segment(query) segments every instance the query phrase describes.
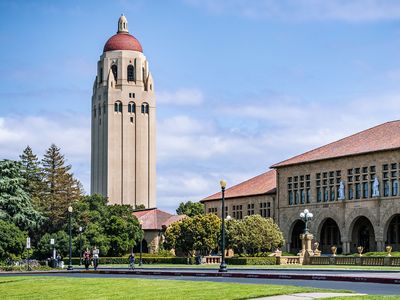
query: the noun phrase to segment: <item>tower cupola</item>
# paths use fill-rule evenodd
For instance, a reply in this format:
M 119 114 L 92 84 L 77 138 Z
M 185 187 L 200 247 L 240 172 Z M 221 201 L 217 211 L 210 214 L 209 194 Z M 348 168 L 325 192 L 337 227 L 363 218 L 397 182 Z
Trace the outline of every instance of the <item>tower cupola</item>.
M 118 24 L 118 32 L 116 33 L 129 33 L 128 28 L 128 22 L 125 16 L 122 14 L 119 19 Z

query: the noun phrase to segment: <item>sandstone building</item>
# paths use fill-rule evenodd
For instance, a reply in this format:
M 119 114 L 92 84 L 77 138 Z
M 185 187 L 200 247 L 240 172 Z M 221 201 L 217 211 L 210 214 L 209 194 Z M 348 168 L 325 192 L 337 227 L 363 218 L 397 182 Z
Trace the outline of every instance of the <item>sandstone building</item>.
M 287 251 L 297 252 L 300 246 L 299 234 L 304 231 L 304 225 L 298 214 L 306 208 L 314 214 L 314 218 L 310 223 L 310 229 L 321 246 L 323 252 L 327 253 L 332 245 L 338 246 L 339 252 L 346 253 L 356 252 L 356 247 L 362 245 L 366 251 L 383 251 L 386 245 L 392 245 L 394 250 L 400 250 L 400 193 L 399 189 L 400 169 L 400 120 L 385 123 L 273 165 L 273 170 L 226 190 L 226 204 L 229 215 L 236 218 L 242 218 L 247 215 L 261 212 L 247 209 L 250 207 L 255 207 L 268 199 L 273 210 L 270 215 L 277 222 L 284 234 Z M 202 200 L 208 213 L 220 213 L 221 195 L 216 194 Z M 269 178 L 273 173 L 275 177 L 274 182 Z M 264 196 L 264 200 L 257 200 Z
M 97 65 L 97 75 L 93 85 L 92 108 L 91 141 L 91 194 L 100 194 L 109 198 L 110 203 L 119 204 L 129 204 L 133 206 L 143 205 L 147 208 L 152 208 L 156 206 L 156 103 L 153 80 L 150 71 L 148 61 L 143 53 L 142 47 L 137 39 L 129 34 L 126 16 L 120 16 L 118 23 L 118 31 L 106 43 Z

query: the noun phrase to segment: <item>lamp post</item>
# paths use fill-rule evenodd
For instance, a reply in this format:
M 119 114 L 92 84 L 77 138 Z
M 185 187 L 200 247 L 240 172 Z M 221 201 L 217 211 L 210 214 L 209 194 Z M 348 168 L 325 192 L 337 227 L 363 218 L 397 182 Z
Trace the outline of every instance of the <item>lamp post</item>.
M 221 221 L 222 221 L 221 226 L 221 247 L 222 253 L 221 262 L 219 270 L 219 272 L 227 272 L 227 267 L 225 261 L 225 203 L 224 205 L 225 199 L 225 195 L 226 181 L 221 179 L 220 183 L 222 196 L 222 202 Z
M 144 233 L 142 228 L 143 224 L 143 220 L 140 220 L 139 222 L 141 231 L 143 236 L 141 236 L 140 243 L 140 251 L 139 266 L 142 266 L 142 241 L 144 237 Z
M 54 269 L 56 266 L 56 262 L 55 264 L 56 259 L 55 248 L 55 239 L 53 238 L 50 239 L 50 244 L 52 247 L 52 258 L 50 262 L 51 262 L 51 265 Z
M 80 225 L 79 230 L 79 243 L 80 261 L 79 266 L 83 265 L 82 264 L 82 243 L 81 234 L 83 230 L 83 229 Z
M 72 214 L 73 210 L 72 206 L 70 206 L 68 207 L 69 217 L 69 264 L 67 268 L 67 270 L 73 270 L 72 261 L 72 230 L 71 226 L 72 220 Z
M 304 233 L 306 234 L 310 233 L 308 231 L 308 222 L 313 218 L 313 214 L 308 211 L 310 210 L 306 209 L 304 211 L 300 213 L 300 217 L 305 223 L 305 228 Z

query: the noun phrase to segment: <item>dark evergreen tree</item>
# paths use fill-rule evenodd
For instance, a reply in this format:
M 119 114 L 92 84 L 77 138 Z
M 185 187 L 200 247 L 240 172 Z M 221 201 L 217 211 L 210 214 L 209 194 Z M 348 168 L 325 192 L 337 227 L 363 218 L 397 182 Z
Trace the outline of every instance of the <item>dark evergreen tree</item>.
M 23 189 L 26 181 L 23 177 L 22 172 L 22 166 L 19 162 L 8 160 L 2 160 L 0 163 L 0 219 L 13 223 L 23 230 L 28 230 L 32 231 L 36 230 L 43 221 L 43 216 L 34 208 L 29 194 Z
M 31 147 L 28 145 L 20 156 L 20 161 L 22 165 L 22 174 L 26 181 L 25 189 L 31 196 L 32 201 L 35 207 L 38 208 L 40 207 L 40 196 L 43 186 L 41 176 L 41 171 L 38 158 L 32 151 Z
M 56 145 L 52 144 L 46 152 L 42 160 L 43 190 L 41 197 L 41 208 L 49 220 L 46 229 L 51 232 L 55 232 L 64 227 L 67 217 L 67 212 L 68 206 L 74 203 L 81 197 L 82 193 L 81 185 L 78 180 L 74 178 L 71 172 L 71 166 L 66 164 L 64 156 Z
M 186 215 L 190 217 L 193 217 L 197 215 L 201 215 L 204 214 L 204 206 L 202 203 L 198 202 L 186 201 L 188 202 L 181 202 L 176 210 L 176 213 L 179 215 Z

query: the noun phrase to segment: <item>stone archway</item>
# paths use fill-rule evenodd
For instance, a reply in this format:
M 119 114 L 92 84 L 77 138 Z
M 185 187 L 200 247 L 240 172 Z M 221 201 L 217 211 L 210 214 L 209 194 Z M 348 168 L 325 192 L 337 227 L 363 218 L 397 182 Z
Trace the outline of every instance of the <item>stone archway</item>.
M 352 223 L 350 235 L 351 237 L 351 243 L 350 247 L 352 253 L 357 253 L 357 246 L 364 246 L 364 253 L 367 252 L 376 251 L 376 244 L 375 233 L 374 228 L 371 222 L 368 218 L 364 216 L 360 216 L 355 219 Z
M 393 251 L 399 251 L 400 249 L 400 214 L 395 214 L 390 218 L 386 227 L 387 228 L 386 235 L 386 243 L 387 245 L 391 245 L 393 247 Z
M 290 236 L 290 252 L 293 253 L 297 254 L 301 249 L 301 245 L 300 234 L 304 234 L 305 224 L 302 220 L 297 219 L 293 224 Z
M 330 251 L 331 246 L 335 245 L 337 247 L 337 251 L 338 253 L 342 253 L 341 235 L 339 227 L 335 220 L 332 219 L 332 218 L 328 218 L 323 221 L 322 226 L 320 226 L 320 232 L 319 237 L 320 235 L 319 243 L 320 247 L 319 248 L 322 252 L 323 253 L 331 253 L 331 249 Z

